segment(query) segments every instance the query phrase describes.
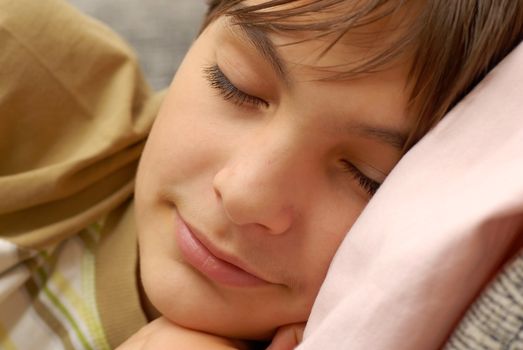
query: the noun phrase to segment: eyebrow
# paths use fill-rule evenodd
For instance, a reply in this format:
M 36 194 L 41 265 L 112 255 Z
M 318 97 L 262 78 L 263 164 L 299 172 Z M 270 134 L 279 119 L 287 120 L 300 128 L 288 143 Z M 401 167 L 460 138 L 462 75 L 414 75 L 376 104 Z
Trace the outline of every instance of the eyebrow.
M 355 124 L 357 125 L 352 125 L 348 128 L 350 132 L 354 132 L 363 136 L 374 139 L 383 143 L 385 143 L 395 148 L 402 150 L 405 145 L 407 141 L 407 135 L 400 131 L 393 129 L 364 124 Z
M 285 63 L 277 51 L 276 48 L 266 32 L 256 26 L 238 22 L 233 22 L 229 25 L 229 29 L 238 37 L 247 41 L 258 51 L 260 55 L 266 59 L 281 80 L 288 84 L 290 82 Z M 236 30 L 237 27 L 240 30 Z
M 285 63 L 277 51 L 273 43 L 265 31 L 255 26 L 246 24 L 241 22 L 233 22 L 228 25 L 230 30 L 241 39 L 248 41 L 259 53 L 263 57 L 267 60 L 282 81 L 288 84 L 290 82 Z M 365 124 L 357 124 L 349 127 L 349 130 L 356 133 L 389 145 L 395 148 L 402 150 L 407 141 L 407 135 L 397 130 Z M 234 29 L 239 28 L 239 30 Z

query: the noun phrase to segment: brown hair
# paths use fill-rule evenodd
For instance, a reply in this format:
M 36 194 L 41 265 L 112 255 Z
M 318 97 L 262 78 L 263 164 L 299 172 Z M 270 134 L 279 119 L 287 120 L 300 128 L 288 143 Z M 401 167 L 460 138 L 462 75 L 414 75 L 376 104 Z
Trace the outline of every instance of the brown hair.
M 382 19 L 400 15 L 398 10 L 413 5 L 418 11 L 409 14 L 408 20 L 402 20 L 400 35 L 367 60 L 356 67 L 336 75 L 336 79 L 346 79 L 363 72 L 370 73 L 389 63 L 408 49 L 414 54 L 410 75 L 412 89 L 410 104 L 416 112 L 415 124 L 404 147 L 405 152 L 424 135 L 501 60 L 523 39 L 523 0 L 318 0 L 314 1 L 298 0 L 270 0 L 254 5 L 243 5 L 244 0 L 211 0 L 204 27 L 221 15 L 230 16 L 234 22 L 268 32 L 306 31 L 315 33 L 314 38 L 333 37 L 324 52 L 328 51 L 352 29 L 370 24 Z

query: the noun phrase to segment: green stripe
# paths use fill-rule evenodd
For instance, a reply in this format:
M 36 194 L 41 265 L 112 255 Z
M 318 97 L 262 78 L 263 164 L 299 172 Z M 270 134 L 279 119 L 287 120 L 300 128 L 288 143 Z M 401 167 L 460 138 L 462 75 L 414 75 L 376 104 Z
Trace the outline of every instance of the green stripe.
M 100 236 L 100 232 L 94 232 L 90 229 L 88 229 L 95 237 L 96 242 L 92 242 L 93 238 L 92 235 L 79 235 L 89 249 L 84 254 L 82 266 L 82 287 L 84 291 L 85 298 L 84 298 L 91 307 L 92 313 L 92 317 L 87 319 L 86 320 L 87 325 L 97 341 L 97 348 L 111 350 L 110 346 L 101 322 L 100 316 L 98 312 L 98 306 L 96 301 L 95 278 L 95 257 L 94 252 Z M 89 239 L 89 243 L 85 241 Z M 89 246 L 92 243 L 93 245 Z
M 86 349 L 92 349 L 92 348 L 85 337 L 83 333 L 69 311 L 66 308 L 54 294 L 50 291 L 48 287 L 44 287 L 43 291 L 48 298 L 51 302 L 63 315 L 69 321 L 70 325 L 85 348 Z
M 46 263 L 44 266 L 34 266 L 33 270 L 40 279 L 40 289 L 57 310 L 65 317 L 74 333 L 75 333 L 85 349 L 92 349 L 87 340 L 85 336 L 71 314 L 67 309 L 46 285 L 49 278 L 47 269 L 56 262 L 56 257 L 50 255 L 44 251 L 39 254 L 39 258 L 43 258 Z
M 41 301 L 38 297 L 40 291 L 34 277 L 25 282 L 25 287 L 27 291 L 33 300 L 33 307 L 36 312 L 45 323 L 59 338 L 63 345 L 66 350 L 75 350 L 73 345 L 69 334 L 67 330 L 60 321 L 53 314 Z M 27 264 L 31 271 L 36 267 L 33 260 L 29 260 Z
M 102 220 L 103 222 L 105 219 L 105 218 L 103 219 L 99 221 L 101 222 L 96 222 L 90 225 L 87 229 L 89 231 L 90 231 L 94 232 L 97 238 L 95 239 L 98 240 L 99 240 L 100 237 L 102 232 L 103 226 Z
M 82 282 L 80 296 L 69 280 L 62 274 L 58 271 L 54 272 L 51 278 L 52 285 L 59 290 L 60 295 L 66 298 L 80 317 L 83 323 L 87 328 L 91 341 L 96 349 L 110 349 L 97 311 L 97 306 L 95 301 L 94 280 L 94 255 L 85 248 L 82 257 L 83 257 L 81 265 L 82 270 L 80 276 Z M 92 239 L 92 237 L 87 237 L 87 231 L 79 236 L 84 244 L 84 239 Z
M 26 283 L 26 287 L 33 300 L 33 306 L 39 315 L 60 338 L 66 349 L 74 349 L 71 336 L 75 334 L 85 349 L 92 350 L 93 346 L 97 349 L 110 349 L 105 333 L 101 325 L 95 300 L 94 275 L 94 250 L 100 237 L 101 225 L 94 224 L 77 237 L 81 239 L 84 250 L 83 259 L 81 266 L 82 291 L 80 296 L 67 278 L 55 268 L 58 260 L 58 256 L 63 245 L 59 247 L 50 254 L 45 251 L 39 253 L 35 259 L 30 259 L 26 264 L 30 271 L 32 280 Z M 51 312 L 52 308 L 62 314 L 66 322 L 62 321 Z M 82 330 L 75 315 L 76 311 L 83 324 L 87 327 L 87 331 Z M 40 300 L 45 296 L 53 307 L 47 306 Z M 73 309 L 68 309 L 67 304 L 60 298 L 65 298 Z M 49 288 L 51 286 L 57 290 L 58 294 Z M 87 340 L 93 336 L 92 344 Z M 41 296 L 37 296 L 42 292 Z
M 42 290 L 49 300 L 54 306 L 66 319 L 82 344 L 85 349 L 92 349 L 92 348 L 76 321 L 71 313 L 53 292 L 48 288 L 46 283 Z M 47 263 L 47 267 L 53 265 L 56 261 L 56 257 L 50 257 L 45 251 L 41 255 Z M 47 274 L 49 272 L 42 266 L 37 269 L 38 273 L 44 281 L 48 281 L 49 277 Z

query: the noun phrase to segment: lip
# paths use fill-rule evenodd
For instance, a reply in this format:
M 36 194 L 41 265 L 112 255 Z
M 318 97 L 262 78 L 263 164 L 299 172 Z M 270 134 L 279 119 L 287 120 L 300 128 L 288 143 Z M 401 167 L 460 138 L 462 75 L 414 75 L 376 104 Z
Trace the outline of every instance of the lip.
M 265 285 L 269 284 L 269 282 L 249 272 L 243 267 L 243 263 L 237 259 L 220 252 L 208 242 L 204 242 L 198 237 L 203 237 L 196 230 L 192 228 L 179 216 L 178 225 L 176 232 L 176 240 L 181 252 L 187 263 L 212 280 L 221 284 L 236 287 L 251 287 Z

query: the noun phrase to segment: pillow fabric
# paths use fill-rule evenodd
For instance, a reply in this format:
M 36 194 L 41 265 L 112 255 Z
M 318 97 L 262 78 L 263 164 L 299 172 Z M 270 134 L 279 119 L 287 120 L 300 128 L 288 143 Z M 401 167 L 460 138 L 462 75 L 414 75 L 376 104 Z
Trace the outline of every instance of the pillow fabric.
M 393 349 L 412 350 L 441 348 L 478 294 L 518 249 L 523 235 L 523 44 L 520 44 L 459 104 L 401 160 L 352 228 L 337 253 L 313 308 L 300 350 L 322 349 L 381 350 Z

